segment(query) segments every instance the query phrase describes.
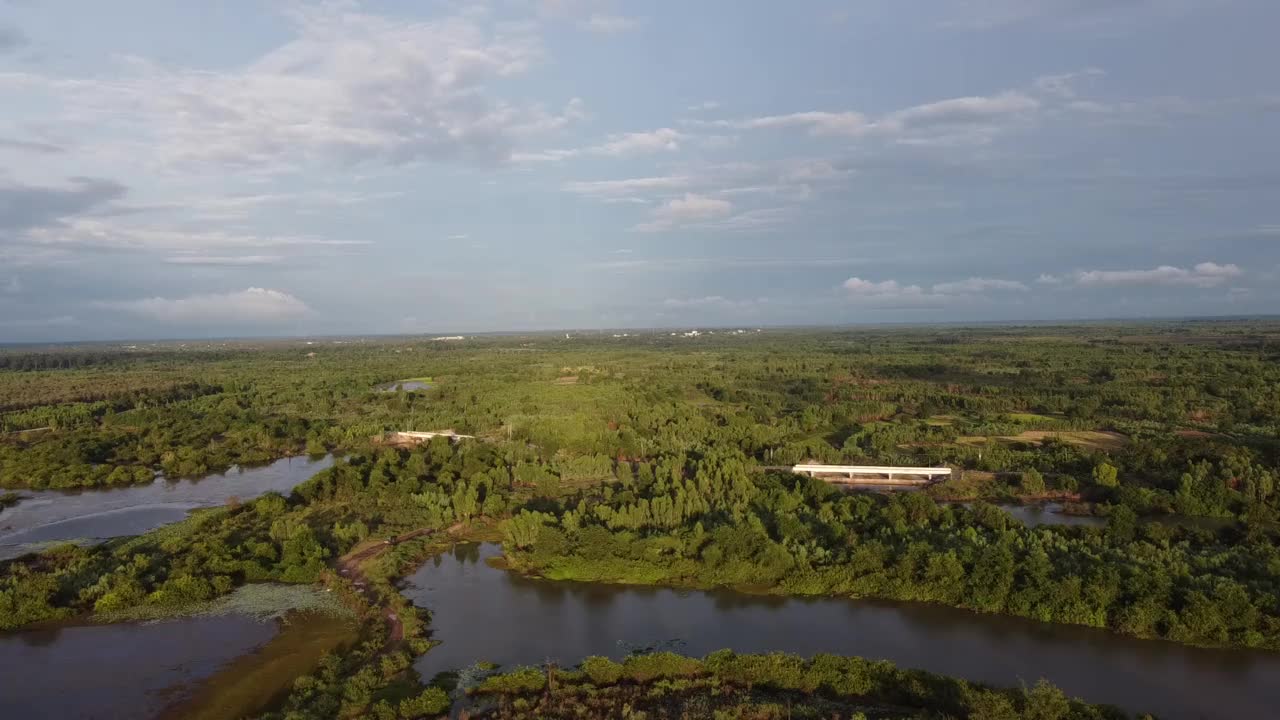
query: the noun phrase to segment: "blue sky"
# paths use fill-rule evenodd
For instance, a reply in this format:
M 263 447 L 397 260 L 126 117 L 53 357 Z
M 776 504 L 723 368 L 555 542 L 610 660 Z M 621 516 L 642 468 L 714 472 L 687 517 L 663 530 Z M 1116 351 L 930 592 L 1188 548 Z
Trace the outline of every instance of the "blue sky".
M 817 0 L 811 2 L 558 0 L 177 3 L 166 0 L 0 0 L 0 342 L 235 335 L 453 332 L 561 328 L 974 321 L 1271 313 L 1280 307 L 1280 45 L 1280 5 L 1268 0 Z

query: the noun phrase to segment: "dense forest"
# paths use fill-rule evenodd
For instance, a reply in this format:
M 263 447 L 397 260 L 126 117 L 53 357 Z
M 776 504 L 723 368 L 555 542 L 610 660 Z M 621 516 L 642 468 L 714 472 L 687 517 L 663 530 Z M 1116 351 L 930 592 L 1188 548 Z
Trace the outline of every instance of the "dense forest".
M 1112 512 L 1106 528 L 1047 526 L 1026 528 L 997 507 L 981 503 L 966 508 L 939 504 L 925 493 L 901 493 L 886 497 L 843 492 L 820 480 L 783 473 L 750 473 L 741 458 L 729 455 L 684 462 L 677 458 L 652 466 L 648 464 L 600 492 L 517 514 L 505 528 L 505 548 L 515 567 L 554 579 L 711 587 L 725 586 L 793 595 L 830 594 L 940 603 L 986 612 L 1002 612 L 1043 621 L 1105 627 L 1138 637 L 1159 637 L 1193 644 L 1280 647 L 1280 552 L 1269 534 L 1232 529 L 1216 533 L 1155 523 L 1142 524 L 1126 506 Z
M 1273 325 L 1254 323 L 882 331 L 615 338 L 495 337 L 457 343 L 366 341 L 152 350 L 0 352 L 14 370 L 0 373 L 0 486 L 12 488 L 79 487 L 150 481 L 157 472 L 179 478 L 300 453 L 360 448 L 386 430 L 450 428 L 497 442 L 533 447 L 552 473 L 569 482 L 604 478 L 612 464 L 709 449 L 738 451 L 761 466 L 787 465 L 803 460 L 948 465 L 972 471 L 951 492 L 976 498 L 1094 491 L 1088 499 L 1126 505 L 1138 513 L 1276 519 L 1276 469 L 1280 464 L 1280 331 Z M 379 390 L 380 385 L 427 374 L 434 380 L 425 391 Z M 1101 483 L 1090 482 L 1101 462 L 1117 469 Z
M 1243 322 L 746 333 L 697 336 L 506 336 L 439 342 L 402 338 L 0 350 L 0 523 L 27 490 L 104 487 L 188 476 L 305 453 L 345 457 L 292 491 L 194 512 L 187 520 L 146 534 L 90 545 L 66 544 L 0 563 L 0 630 L 78 618 L 105 620 L 180 612 L 255 582 L 321 584 L 339 593 L 361 618 L 361 641 L 297 681 L 267 716 L 283 720 L 338 717 L 414 718 L 442 713 L 458 695 L 413 673 L 411 660 L 429 649 L 432 618 L 406 601 L 395 583 L 427 557 L 460 538 L 502 540 L 510 569 L 547 578 L 928 602 L 1198 645 L 1280 649 L 1280 497 L 1280 323 Z M 694 660 L 667 657 L 561 670 L 494 676 L 471 690 L 499 701 L 490 717 L 560 716 L 566 703 L 587 696 L 598 717 L 624 706 L 650 717 L 675 716 L 689 702 L 709 702 L 726 717 L 778 717 L 778 702 L 801 717 L 1111 717 L 1109 711 L 1068 701 L 1050 686 L 997 691 L 851 659 L 752 659 L 729 654 Z M 954 477 L 920 492 L 852 493 L 784 469 L 801 461 L 951 466 Z M 1102 527 L 1024 526 L 997 504 L 1050 500 L 1104 519 Z M 448 430 L 475 437 L 407 445 L 389 442 L 392 430 Z M 345 559 L 400 536 L 360 566 L 368 587 L 338 573 Z M 867 688 L 845 692 L 827 676 L 833 663 L 851 663 L 840 677 L 861 677 Z M 643 662 L 682 668 L 676 675 L 629 676 Z M 419 389 L 405 390 L 402 380 L 430 377 Z
M 785 654 L 739 655 L 725 649 L 700 660 L 667 653 L 635 654 L 620 662 L 601 657 L 586 658 L 577 669 L 525 668 L 485 678 L 470 695 L 498 702 L 475 716 L 496 719 L 645 717 L 657 720 L 704 717 L 770 720 L 848 718 L 852 720 L 924 720 L 933 718 L 968 717 L 990 720 L 1100 720 L 1125 717 L 1116 710 L 1069 700 L 1060 690 L 1043 681 L 1028 689 L 994 689 L 918 671 L 900 670 L 889 663 L 825 655 L 808 660 Z

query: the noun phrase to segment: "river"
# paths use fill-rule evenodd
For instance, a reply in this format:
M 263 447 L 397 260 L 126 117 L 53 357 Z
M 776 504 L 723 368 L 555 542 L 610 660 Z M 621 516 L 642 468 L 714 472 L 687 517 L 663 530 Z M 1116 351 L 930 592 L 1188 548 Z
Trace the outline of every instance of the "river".
M 1091 702 L 1115 704 L 1132 712 L 1154 712 L 1165 720 L 1274 717 L 1280 702 L 1280 655 L 1253 651 L 1197 649 L 1166 642 L 1137 640 L 1094 629 L 1054 625 L 922 604 L 745 595 L 728 591 L 708 592 L 556 582 L 530 579 L 490 567 L 483 560 L 500 554 L 499 546 L 470 544 L 432 559 L 406 580 L 404 594 L 432 611 L 434 638 L 443 642 L 414 663 L 423 678 L 485 660 L 503 665 L 538 664 L 549 658 L 568 666 L 591 654 L 621 657 L 634 648 L 659 647 L 697 656 L 726 647 L 742 652 L 786 651 L 807 656 L 824 652 L 890 660 L 901 665 L 1008 687 L 1046 677 L 1070 694 Z
M 302 457 L 285 458 L 263 466 L 235 468 L 196 479 L 169 480 L 162 477 L 149 484 L 112 488 L 73 490 L 18 490 L 23 500 L 0 513 L 0 560 L 11 558 L 50 542 L 69 540 L 100 540 L 113 537 L 137 535 L 182 519 L 193 509 L 220 506 L 231 498 L 249 499 L 273 490 L 286 494 L 295 486 L 333 464 L 332 455 L 318 458 Z
M 18 720 L 135 720 L 154 716 L 231 661 L 267 643 L 276 632 L 276 624 L 240 615 L 183 618 L 166 622 L 68 626 L 26 630 L 0 635 L 0 717 Z
M 1063 506 L 1050 503 L 1021 505 L 1003 504 L 997 506 L 1029 528 L 1044 525 L 1106 527 L 1106 518 L 1088 515 L 1074 515 L 1061 512 Z

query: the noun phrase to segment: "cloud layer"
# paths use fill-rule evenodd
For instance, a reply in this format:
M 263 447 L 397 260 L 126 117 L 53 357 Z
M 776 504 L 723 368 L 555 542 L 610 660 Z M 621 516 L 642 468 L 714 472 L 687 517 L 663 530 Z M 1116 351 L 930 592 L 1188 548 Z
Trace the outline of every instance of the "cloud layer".
M 234 12 L 198 12 L 185 4 L 127 20 L 109 3 L 78 6 L 78 24 L 97 32 L 69 35 L 55 3 L 8 3 L 0 37 L 0 341 L 250 333 L 436 332 L 699 323 L 748 325 L 1268 313 L 1280 306 L 1279 159 L 1274 149 L 1280 5 L 1262 0 L 944 0 L 916 5 L 882 0 L 804 7 L 724 1 L 627 5 L 617 0 L 392 3 L 326 0 L 245 5 Z
M 537 36 L 518 28 L 496 28 L 464 16 L 417 22 L 404 22 L 324 5 L 297 4 L 290 13 L 296 36 L 239 69 L 215 71 L 168 66 L 140 58 L 129 58 L 111 82 L 35 73 L 0 74 L 0 90 L 35 94 L 58 106 L 67 124 L 91 124 L 116 129 L 121 149 L 173 172 L 196 172 L 230 168 L 280 173 L 321 164 L 405 163 L 420 160 L 502 163 L 520 138 L 562 128 L 581 115 L 581 102 L 566 98 L 555 111 L 536 103 L 512 102 L 489 92 L 491 83 L 525 74 L 544 57 Z
M 282 291 L 252 287 L 243 291 L 220 294 L 206 294 L 177 298 L 156 297 L 123 301 L 105 301 L 97 303 L 99 307 L 136 315 L 167 324 L 198 325 L 271 325 L 299 318 L 309 313 L 310 309 L 302 300 Z
M 1211 262 L 1202 262 L 1189 269 L 1165 265 L 1147 270 L 1101 270 L 1081 271 L 1075 278 L 1076 284 L 1087 287 L 1162 286 L 1190 286 L 1204 288 L 1220 286 L 1242 275 L 1242 270 L 1234 264 L 1221 265 Z

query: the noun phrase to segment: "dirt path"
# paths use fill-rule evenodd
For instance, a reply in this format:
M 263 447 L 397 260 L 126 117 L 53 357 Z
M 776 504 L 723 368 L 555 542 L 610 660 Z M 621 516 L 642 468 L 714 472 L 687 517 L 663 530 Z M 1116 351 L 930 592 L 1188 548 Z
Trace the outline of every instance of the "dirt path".
M 388 639 L 384 652 L 394 650 L 403 642 L 404 636 L 403 622 L 393 609 L 385 606 L 379 594 L 369 581 L 361 568 L 364 563 L 374 559 L 393 546 L 415 538 L 430 535 L 434 530 L 425 528 L 416 530 L 397 536 L 389 541 L 382 541 L 339 558 L 336 563 L 336 568 L 339 575 L 351 581 L 356 588 L 371 606 L 380 608 L 388 627 Z M 446 533 L 453 535 L 465 526 L 461 522 L 447 529 Z

